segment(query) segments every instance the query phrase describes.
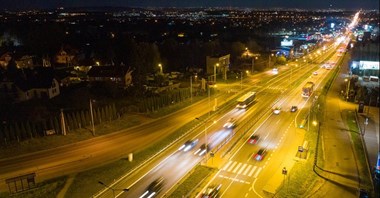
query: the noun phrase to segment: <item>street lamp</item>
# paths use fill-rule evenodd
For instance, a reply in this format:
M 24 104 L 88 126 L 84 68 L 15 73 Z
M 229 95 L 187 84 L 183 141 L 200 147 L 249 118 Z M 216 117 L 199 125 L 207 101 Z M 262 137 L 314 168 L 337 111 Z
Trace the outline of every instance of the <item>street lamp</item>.
M 270 68 L 271 56 L 275 56 L 274 55 L 272 52 L 269 56 L 268 63 L 268 68 Z
M 113 197 L 116 198 L 115 191 L 121 191 L 126 192 L 130 190 L 126 188 L 124 189 L 116 189 L 111 187 L 107 185 L 101 181 L 98 181 L 98 183 L 104 186 L 108 189 L 112 190 L 113 194 Z
M 93 136 L 95 136 L 95 132 L 94 121 L 93 110 L 92 103 L 92 99 L 90 99 L 89 104 L 90 108 L 89 106 L 90 110 L 91 118 L 92 128 L 92 132 Z
M 161 63 L 159 63 L 158 66 L 160 69 L 160 73 L 163 74 L 163 68 Z
M 216 63 L 214 66 L 214 84 L 216 84 L 216 67 L 219 67 L 219 63 Z
M 252 75 L 254 72 L 254 68 L 255 58 L 257 61 L 258 57 L 252 57 Z

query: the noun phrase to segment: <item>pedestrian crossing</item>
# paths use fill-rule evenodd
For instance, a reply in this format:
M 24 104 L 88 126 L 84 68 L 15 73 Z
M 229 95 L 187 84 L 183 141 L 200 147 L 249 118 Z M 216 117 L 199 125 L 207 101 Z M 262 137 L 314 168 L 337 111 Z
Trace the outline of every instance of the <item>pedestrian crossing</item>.
M 234 161 L 229 161 L 227 164 L 222 167 L 222 170 L 228 172 L 240 175 L 251 177 L 253 176 L 255 178 L 258 176 L 262 169 L 262 167 L 260 167 L 245 163 Z

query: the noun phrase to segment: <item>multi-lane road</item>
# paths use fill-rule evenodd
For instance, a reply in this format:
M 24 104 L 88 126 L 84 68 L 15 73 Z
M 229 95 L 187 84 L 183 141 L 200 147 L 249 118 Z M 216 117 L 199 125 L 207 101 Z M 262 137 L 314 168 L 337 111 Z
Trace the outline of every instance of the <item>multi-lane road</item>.
M 160 119 L 154 120 L 148 123 L 105 136 L 95 138 L 78 143 L 44 151 L 0 160 L 0 172 L 1 188 L 5 189 L 4 180 L 8 178 L 33 172 L 37 174 L 37 182 L 47 179 L 78 172 L 125 157 L 128 153 L 145 148 L 166 137 L 186 123 L 192 121 L 196 118 L 208 113 L 210 109 L 209 101 L 205 100 Z M 274 103 L 282 104 L 284 111 L 278 116 L 270 115 L 266 123 L 273 123 L 268 125 L 262 125 L 265 129 L 256 132 L 262 136 L 262 140 L 257 146 L 245 145 L 240 150 L 226 165 L 225 172 L 245 176 L 251 178 L 257 178 L 264 169 L 263 165 L 272 153 L 275 146 L 281 136 L 281 132 L 286 130 L 287 123 L 291 123 L 293 114 L 287 112 L 290 104 L 303 104 L 297 100 L 286 99 L 284 92 L 295 81 L 306 73 L 311 73 L 317 65 L 304 63 L 297 66 L 290 66 L 290 68 L 280 69 L 280 74 L 274 75 L 271 71 L 253 76 L 256 79 L 248 78 L 244 79 L 244 90 L 251 90 L 256 89 L 258 92 L 257 103 L 247 111 L 238 111 L 234 109 L 224 114 L 214 118 L 217 123 L 205 123 L 208 133 L 208 141 L 211 147 L 215 147 L 231 135 L 232 130 L 224 129 L 223 124 L 232 116 L 242 123 L 246 117 L 258 115 L 258 113 L 271 113 L 271 108 Z M 183 139 L 172 147 L 173 152 L 168 152 L 169 156 L 163 156 L 164 159 L 157 166 L 146 173 L 141 173 L 142 177 L 137 178 L 129 183 L 130 190 L 126 195 L 141 195 L 149 183 L 157 177 L 164 176 L 166 180 L 162 194 L 178 181 L 185 173 L 202 160 L 202 157 L 195 156 L 192 152 L 183 153 L 174 150 L 187 139 Z M 261 162 L 251 161 L 251 154 L 257 150 L 259 145 L 268 149 L 267 157 Z M 217 88 L 221 90 L 217 96 L 219 106 L 235 96 L 221 88 Z M 191 138 L 199 138 L 199 142 L 195 149 L 205 142 L 203 128 L 201 127 L 187 136 Z M 319 57 L 326 57 L 328 52 L 332 53 L 336 47 L 331 48 Z M 313 58 L 320 61 L 324 58 Z M 236 165 L 240 168 L 230 168 Z M 271 132 L 266 134 L 262 131 Z M 298 92 L 293 94 L 299 96 Z

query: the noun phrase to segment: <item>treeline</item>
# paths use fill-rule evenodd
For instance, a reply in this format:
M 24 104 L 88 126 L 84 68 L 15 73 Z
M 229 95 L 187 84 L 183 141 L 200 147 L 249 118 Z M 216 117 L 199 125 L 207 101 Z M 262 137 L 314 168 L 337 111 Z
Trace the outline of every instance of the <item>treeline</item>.
M 61 118 L 61 113 L 56 115 L 38 122 L 32 122 L 28 121 L 22 122 L 17 122 L 3 123 L 0 127 L 0 145 L 4 145 L 13 142 L 17 141 L 18 142 L 29 139 L 47 136 L 52 132 L 55 134 L 63 134 Z M 83 111 L 69 112 L 63 112 L 66 128 L 66 132 L 72 132 L 77 129 L 84 128 L 91 126 L 91 114 L 89 110 L 86 111 L 82 110 Z M 114 104 L 102 107 L 93 109 L 93 113 L 94 125 L 100 124 L 100 123 L 117 119 L 119 115 Z

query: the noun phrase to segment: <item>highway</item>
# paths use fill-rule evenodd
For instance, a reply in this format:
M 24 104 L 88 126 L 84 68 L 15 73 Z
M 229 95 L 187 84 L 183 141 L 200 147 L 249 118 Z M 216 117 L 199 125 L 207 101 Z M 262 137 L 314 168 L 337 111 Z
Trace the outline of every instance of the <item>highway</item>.
M 250 79 L 245 80 L 245 86 L 247 90 L 255 90 L 258 94 L 256 102 L 252 107 L 247 110 L 240 110 L 233 108 L 228 112 L 206 122 L 207 140 L 212 150 L 215 150 L 215 147 L 225 141 L 231 136 L 234 129 L 226 129 L 222 126 L 231 118 L 237 119 L 237 125 L 236 130 L 238 130 L 240 123 L 249 117 L 257 116 L 261 117 L 263 113 L 271 113 L 274 104 L 279 105 L 285 102 L 283 98 L 286 96 L 281 95 L 293 81 L 290 81 L 289 75 L 292 75 L 294 81 L 307 74 L 311 75 L 319 65 L 315 64 L 306 69 L 307 64 L 296 69 L 291 74 L 288 67 L 284 75 L 276 75 L 269 71 L 267 73 L 271 78 L 263 84 L 253 83 L 249 85 Z M 168 157 L 164 159 L 156 166 L 147 171 L 147 173 L 138 178 L 126 178 L 115 187 L 127 186 L 131 191 L 124 193 L 120 192 L 117 196 L 126 197 L 137 197 L 143 195 L 150 183 L 160 177 L 165 177 L 165 184 L 157 195 L 159 197 L 164 195 L 166 191 L 170 190 L 172 186 L 176 186 L 176 182 L 189 171 L 198 163 L 203 163 L 202 158 L 198 157 L 193 154 L 201 144 L 205 143 L 205 138 L 204 129 L 199 128 L 198 131 L 194 131 L 194 135 L 187 139 L 199 139 L 199 143 L 195 146 L 193 150 L 186 152 L 176 151 L 179 146 L 170 149 L 172 150 Z M 251 157 L 254 151 L 248 151 L 251 153 L 242 153 L 236 158 L 242 158 L 245 163 L 234 161 L 230 162 L 231 167 L 225 167 L 225 172 L 236 172 L 250 176 L 256 177 L 263 167 L 261 162 L 257 163 L 253 161 Z M 268 144 L 272 142 L 276 142 L 278 124 L 266 126 L 268 127 L 262 131 L 274 131 L 264 137 L 260 144 L 269 149 L 276 147 Z M 292 104 L 298 104 L 305 100 L 301 98 L 299 90 L 301 90 L 302 84 L 299 89 L 296 89 L 292 95 L 298 102 Z M 326 72 L 321 69 L 320 73 L 317 77 L 311 76 L 317 83 L 317 79 L 324 77 Z M 274 116 L 272 122 L 276 123 L 280 122 L 281 115 L 279 116 Z M 290 109 L 291 104 L 281 106 L 285 109 Z M 110 195 L 106 193 L 99 197 L 109 197 Z M 243 169 L 237 170 L 241 164 L 241 168 L 247 168 L 243 173 Z M 234 169 L 230 168 L 237 165 Z M 290 112 L 284 112 L 285 115 Z
M 293 159 L 296 155 L 298 146 L 303 144 L 303 135 L 296 131 L 296 127 L 298 127 L 302 118 L 298 118 L 300 111 L 308 111 L 310 103 L 307 103 L 309 99 L 302 98 L 300 94 L 303 86 L 306 82 L 311 81 L 315 83 L 317 87 L 321 87 L 319 84 L 327 75 L 331 70 L 321 68 L 317 70 L 317 75 L 310 75 L 304 82 L 281 98 L 276 106 L 280 106 L 283 109 L 279 115 L 268 114 L 266 118 L 263 118 L 264 122 L 260 123 L 256 128 L 252 128 L 250 133 L 243 138 L 239 143 L 238 148 L 221 167 L 219 171 L 214 178 L 208 185 L 213 185 L 222 184 L 222 188 L 221 197 L 262 197 L 266 196 L 263 190 L 268 181 L 277 170 L 281 170 L 284 166 L 286 160 Z M 260 148 L 265 148 L 267 153 L 262 161 L 255 160 L 253 156 Z M 254 145 L 247 143 L 249 138 L 253 134 L 261 136 L 258 144 Z M 334 55 L 328 62 L 337 62 L 340 57 Z M 290 108 L 294 105 L 299 107 L 298 112 L 290 112 Z M 277 86 L 285 86 L 281 84 Z

